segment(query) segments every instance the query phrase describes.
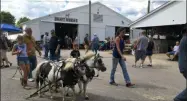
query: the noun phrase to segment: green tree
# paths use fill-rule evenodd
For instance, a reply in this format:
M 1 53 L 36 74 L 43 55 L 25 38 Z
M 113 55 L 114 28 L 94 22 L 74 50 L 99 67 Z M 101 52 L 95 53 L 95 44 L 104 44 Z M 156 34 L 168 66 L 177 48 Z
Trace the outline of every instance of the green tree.
M 16 26 L 21 27 L 21 23 L 25 22 L 30 20 L 30 19 L 26 17 L 23 17 L 21 18 L 17 21 Z
M 14 16 L 9 12 L 2 11 L 1 13 L 0 11 L 0 17 L 1 23 L 4 23 L 11 24 L 15 25 L 15 20 L 16 20 Z

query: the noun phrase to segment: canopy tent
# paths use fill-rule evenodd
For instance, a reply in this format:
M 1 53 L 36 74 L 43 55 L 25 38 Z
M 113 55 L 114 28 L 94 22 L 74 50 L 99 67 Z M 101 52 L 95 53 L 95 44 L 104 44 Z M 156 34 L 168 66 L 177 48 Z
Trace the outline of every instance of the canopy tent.
M 2 31 L 13 32 L 20 32 L 23 31 L 19 28 L 18 28 L 13 25 L 7 24 L 1 24 L 1 29 Z

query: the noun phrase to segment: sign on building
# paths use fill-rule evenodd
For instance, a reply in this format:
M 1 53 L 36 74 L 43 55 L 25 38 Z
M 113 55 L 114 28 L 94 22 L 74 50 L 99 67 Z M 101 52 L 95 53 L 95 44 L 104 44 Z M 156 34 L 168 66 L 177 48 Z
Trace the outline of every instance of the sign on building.
M 56 21 L 69 22 L 76 22 L 77 24 L 78 20 L 79 19 L 74 18 L 71 18 L 59 17 L 55 17 L 54 20 Z
M 103 22 L 103 15 L 98 14 L 94 14 L 93 17 L 93 21 L 96 22 Z

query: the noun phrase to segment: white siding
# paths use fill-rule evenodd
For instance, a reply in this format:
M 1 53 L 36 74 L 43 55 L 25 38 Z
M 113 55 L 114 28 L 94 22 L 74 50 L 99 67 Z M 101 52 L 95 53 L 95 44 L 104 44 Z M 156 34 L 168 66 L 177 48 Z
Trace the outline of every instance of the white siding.
M 186 2 L 184 1 L 175 1 L 175 2 L 171 4 L 164 8 L 163 8 L 151 15 L 132 25 L 131 28 L 145 27 L 152 26 L 159 26 L 170 25 L 183 24 L 187 23 L 186 6 Z
M 99 38 L 100 41 L 105 40 L 105 28 L 94 27 L 96 28 L 92 28 L 92 33 L 93 33 L 91 36 L 91 40 L 93 37 L 93 35 L 95 32 Z
M 31 28 L 32 30 L 32 35 L 37 41 L 40 40 L 40 35 L 41 37 L 39 26 L 39 22 L 34 22 L 30 23 L 23 25 L 23 30 L 27 27 Z M 25 32 L 24 31 L 24 33 L 25 33 Z
M 105 38 L 110 37 L 110 38 L 115 37 L 115 27 L 113 26 L 106 26 L 105 33 Z
M 106 25 L 110 26 L 114 26 L 129 27 L 127 26 L 131 23 L 126 19 L 124 19 L 124 17 L 112 11 L 106 7 L 100 4 L 95 4 L 93 5 L 92 6 L 92 23 L 91 21 L 92 25 L 91 34 L 97 33 L 100 39 L 100 40 L 104 40 L 106 36 L 104 35 L 106 34 L 105 29 L 106 29 Z M 78 22 L 75 24 L 79 24 L 80 26 L 79 30 L 80 36 L 80 43 L 82 43 L 82 36 L 84 36 L 86 32 L 88 33 L 89 28 L 88 26 L 85 28 L 83 29 L 86 31 L 80 31 L 84 28 L 80 25 L 87 25 L 89 24 L 89 11 L 88 6 L 85 6 L 85 7 L 72 10 L 63 12 L 64 13 L 60 13 L 52 15 L 51 15 L 43 19 L 42 20 L 42 21 L 55 22 L 57 21 L 54 21 L 54 17 L 65 17 L 66 14 L 70 14 L 69 16 L 70 18 L 74 18 L 78 19 Z M 93 22 L 93 16 L 95 13 L 96 15 L 99 8 L 99 14 L 103 15 L 103 22 L 99 23 L 97 22 Z M 110 29 L 112 31 L 109 36 L 112 36 L 114 30 Z M 72 23 L 70 22 L 57 22 L 60 23 Z M 121 22 L 123 21 L 124 23 Z
M 128 27 L 131 22 L 131 21 L 127 19 L 121 15 L 113 11 L 109 8 L 99 3 L 94 3 L 91 8 L 92 10 L 92 18 L 91 33 L 93 36 L 93 33 L 97 33 L 101 41 L 105 39 L 105 33 L 106 35 L 105 28 L 106 30 L 106 25 L 111 26 L 115 26 Z M 89 29 L 88 26 L 84 27 L 81 25 L 88 25 L 89 23 L 89 6 L 83 6 L 85 7 L 80 7 L 73 9 L 49 15 L 36 20 L 35 21 L 41 22 L 39 36 L 47 31 L 52 29 L 53 27 L 54 29 L 54 23 L 52 26 L 52 22 L 53 23 L 57 22 L 57 21 L 54 21 L 54 18 L 57 17 L 65 17 L 66 14 L 69 14 L 69 18 L 74 18 L 78 19 L 78 22 L 73 24 L 77 24 L 80 25 L 78 33 L 80 34 L 80 41 L 82 44 L 82 36 L 84 36 L 86 32 L 87 34 Z M 93 21 L 93 15 L 98 13 L 97 12 L 99 9 L 99 14 L 103 15 L 103 22 L 100 23 L 96 22 Z M 59 23 L 72 23 L 70 22 L 64 22 L 58 21 L 58 24 Z M 26 22 L 28 23 L 32 22 L 32 19 L 30 22 Z M 86 31 L 82 31 L 83 28 Z M 45 22 L 49 22 L 47 23 L 43 23 Z M 121 22 L 123 21 L 124 23 Z M 40 21 L 44 21 L 42 22 Z M 110 32 L 112 33 L 114 32 Z M 109 34 L 111 35 L 113 34 Z
M 137 38 L 141 35 L 139 34 L 144 30 L 138 29 L 131 29 L 130 34 L 130 38 L 131 44 L 134 40 L 139 39 Z
M 89 25 L 78 25 L 78 34 L 80 39 L 78 40 L 80 40 L 80 44 L 81 44 L 85 41 L 84 40 L 85 35 L 89 33 Z
M 46 22 L 40 22 L 40 35 L 44 34 L 43 35 L 46 33 L 44 32 L 48 32 L 49 33 L 49 37 L 51 37 L 51 32 L 50 34 L 51 30 L 55 29 L 55 27 L 54 23 Z

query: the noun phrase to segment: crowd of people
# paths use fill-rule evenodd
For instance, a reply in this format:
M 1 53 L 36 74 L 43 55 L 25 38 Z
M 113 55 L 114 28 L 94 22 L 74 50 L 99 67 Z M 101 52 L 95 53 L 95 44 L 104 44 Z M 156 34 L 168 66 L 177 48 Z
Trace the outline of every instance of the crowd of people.
M 126 61 L 127 60 L 123 53 L 125 46 L 124 38 L 123 38 L 126 32 L 127 31 L 123 28 L 119 28 L 117 31 L 115 39 L 113 38 L 107 38 L 100 46 L 100 42 L 99 38 L 96 33 L 92 36 L 95 36 L 90 40 L 89 41 L 89 36 L 87 33 L 84 39 L 84 43 L 85 53 L 87 53 L 90 47 L 95 54 L 99 53 L 98 52 L 98 50 L 113 50 L 112 57 L 112 67 L 111 71 L 109 84 L 117 86 L 118 85 L 115 81 L 115 74 L 118 63 L 120 64 L 124 78 L 127 87 L 134 87 L 135 84 L 132 83 L 129 74 L 127 70 Z M 26 28 L 25 31 L 27 33 L 22 36 L 19 35 L 17 38 L 17 42 L 13 47 L 12 51 L 12 55 L 17 55 L 17 62 L 21 69 L 23 70 L 24 74 L 22 80 L 21 78 L 22 84 L 26 89 L 27 85 L 27 81 L 33 82 L 34 80 L 32 75 L 32 71 L 36 68 L 37 63 L 36 50 L 40 56 L 42 55 L 40 50 L 36 43 L 35 39 L 32 35 L 32 29 L 30 28 Z M 144 67 L 144 62 L 147 56 L 149 58 L 150 64 L 148 64 L 148 66 L 152 66 L 152 56 L 154 47 L 154 43 L 152 38 L 148 38 L 146 35 L 146 32 L 142 32 L 140 37 L 133 43 L 133 47 L 135 58 L 135 63 L 132 67 L 137 67 L 137 63 L 141 58 L 141 63 L 139 67 L 142 68 Z M 54 30 L 51 30 L 51 37 L 49 37 L 49 33 L 47 32 L 46 31 L 45 35 L 41 36 L 42 40 L 42 45 L 44 52 L 44 59 L 49 59 L 55 61 L 60 59 L 60 51 L 62 40 L 61 38 L 57 37 Z M 179 58 L 179 67 L 180 71 L 187 80 L 187 29 L 185 29 L 182 31 L 184 35 L 179 44 L 178 40 L 172 51 L 167 53 L 167 56 L 170 57 L 170 55 L 174 55 L 174 59 L 177 55 Z M 79 41 L 77 36 L 73 41 L 70 37 L 66 36 L 65 37 L 65 43 L 66 43 L 65 47 L 69 49 L 73 46 L 73 49 L 70 54 L 71 57 L 76 58 L 80 57 L 79 46 Z M 3 34 L 1 34 L 0 42 L 1 40 L 0 49 L 1 57 L 0 61 L 2 65 L 2 59 L 4 59 L 7 67 L 12 65 L 12 63 L 8 61 L 6 54 L 8 48 L 8 44 L 6 43 L 6 39 L 7 40 Z M 187 96 L 185 95 L 187 91 L 187 89 L 186 89 L 174 99 L 176 100 L 174 101 L 185 101 L 187 100 Z
M 180 73 L 183 75 L 187 82 L 187 28 L 184 28 L 182 31 L 183 36 L 179 44 L 179 41 L 177 41 L 175 46 L 173 47 L 171 52 L 167 52 L 166 54 L 170 59 L 170 55 L 173 55 L 173 58 L 170 60 L 174 60 L 178 55 L 178 61 Z M 139 59 L 143 60 L 141 62 L 140 68 L 143 68 L 143 64 L 145 60 L 146 56 L 148 56 L 150 61 L 150 64 L 147 66 L 152 66 L 152 59 L 151 57 L 153 53 L 154 45 L 154 41 L 153 43 L 152 38 L 148 39 L 145 35 L 145 32 L 142 32 L 140 37 L 134 42 L 135 59 L 135 63 L 134 67 L 136 67 L 136 64 Z M 187 101 L 187 88 L 178 95 L 174 98 L 174 101 Z M 126 78 L 129 76 L 124 77 Z M 125 58 L 124 58 L 125 60 L 127 59 Z M 115 68 L 115 66 L 112 67 Z M 127 76 L 127 73 L 126 74 Z

